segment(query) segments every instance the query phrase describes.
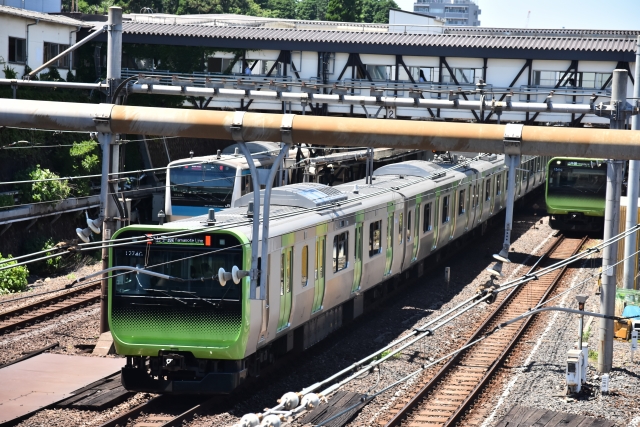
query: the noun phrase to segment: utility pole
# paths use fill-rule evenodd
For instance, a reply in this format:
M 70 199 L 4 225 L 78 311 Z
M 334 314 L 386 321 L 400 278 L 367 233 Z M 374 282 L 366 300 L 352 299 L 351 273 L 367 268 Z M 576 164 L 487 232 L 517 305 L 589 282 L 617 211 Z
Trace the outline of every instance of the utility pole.
M 637 225 L 638 199 L 640 191 L 640 161 L 632 159 L 629 163 L 627 198 L 627 206 L 625 226 L 625 230 L 629 230 Z M 633 289 L 637 262 L 637 256 L 633 254 L 637 251 L 637 233 L 633 233 L 625 237 L 624 250 L 623 279 L 623 287 L 626 289 Z M 640 97 L 640 57 L 640 36 L 638 36 L 636 50 L 636 59 L 634 77 L 634 83 L 633 97 L 635 103 Z M 631 130 L 640 130 L 640 117 L 634 115 L 631 120 Z
M 108 92 L 107 103 L 116 103 L 113 94 L 121 78 L 122 36 L 122 9 L 118 7 L 110 7 L 108 17 L 107 78 Z M 116 207 L 109 189 L 111 185 L 101 187 L 101 215 L 104 215 L 103 229 L 102 268 L 106 270 L 109 266 L 109 252 L 107 243 L 116 229 L 117 223 L 114 219 L 116 215 Z M 119 162 L 119 146 L 114 143 L 116 136 L 105 128 L 106 132 L 99 132 L 98 137 L 102 147 L 102 161 L 108 163 L 108 167 L 103 167 L 103 174 L 106 169 L 111 173 L 117 173 Z M 108 316 L 108 273 L 103 273 L 101 283 L 100 334 L 109 331 Z M 99 123 L 100 117 L 95 122 Z M 117 186 L 117 176 L 111 175 L 116 178 Z
M 607 163 L 607 177 L 604 234 L 605 241 L 619 234 L 619 216 L 623 162 L 611 159 Z M 613 316 L 615 309 L 616 277 L 617 244 L 610 244 L 604 248 L 603 253 L 602 288 L 600 297 L 601 313 L 608 316 Z M 609 109 L 611 129 L 624 129 L 628 110 L 626 101 L 627 85 L 627 71 L 616 69 L 613 74 L 612 94 Z M 599 329 L 598 371 L 603 374 L 611 372 L 613 353 L 613 320 L 609 318 L 601 318 Z

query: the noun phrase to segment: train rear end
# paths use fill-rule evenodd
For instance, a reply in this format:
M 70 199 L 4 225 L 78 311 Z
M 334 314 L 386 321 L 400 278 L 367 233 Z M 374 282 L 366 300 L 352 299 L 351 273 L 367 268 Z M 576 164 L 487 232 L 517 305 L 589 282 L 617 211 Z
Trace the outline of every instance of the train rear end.
M 569 231 L 599 231 L 603 229 L 606 188 L 606 164 L 603 160 L 575 158 L 552 158 L 547 165 L 547 179 L 545 193 L 545 199 L 547 211 L 550 216 L 550 226 L 555 229 Z

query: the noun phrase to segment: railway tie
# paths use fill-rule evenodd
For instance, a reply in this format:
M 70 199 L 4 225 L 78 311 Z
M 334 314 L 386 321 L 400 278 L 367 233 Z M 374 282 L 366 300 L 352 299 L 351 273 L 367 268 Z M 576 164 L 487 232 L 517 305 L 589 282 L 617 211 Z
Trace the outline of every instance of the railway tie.
M 418 382 L 415 395 L 393 408 L 396 412 L 391 419 L 381 420 L 381 424 L 391 427 L 399 426 L 408 427 L 454 426 L 467 411 L 478 395 L 491 379 L 497 368 L 504 362 L 531 320 L 533 316 L 508 326 L 491 335 L 479 343 L 453 357 L 427 382 Z M 516 288 L 501 302 L 492 315 L 479 326 L 466 343 L 469 343 L 492 330 L 498 325 L 521 314 L 530 308 L 546 300 L 566 270 L 566 266 Z M 577 253 L 587 239 L 571 239 L 560 236 L 551 244 L 538 268 L 543 268 Z
M 7 333 L 22 328 L 35 325 L 37 323 L 57 315 L 81 308 L 99 301 L 100 295 L 100 284 L 95 284 L 77 289 L 18 308 L 0 314 L 0 334 Z

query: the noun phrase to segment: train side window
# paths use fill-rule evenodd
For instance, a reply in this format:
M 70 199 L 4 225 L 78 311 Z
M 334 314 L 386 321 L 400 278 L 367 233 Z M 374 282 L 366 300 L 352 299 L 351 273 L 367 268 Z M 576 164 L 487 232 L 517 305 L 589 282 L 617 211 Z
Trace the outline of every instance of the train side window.
M 491 198 L 490 196 L 491 192 L 491 181 L 492 180 L 488 179 L 485 184 L 485 201 L 489 201 Z
M 344 232 L 339 234 L 334 237 L 333 258 L 333 272 L 335 273 L 344 269 L 347 268 L 348 250 L 348 232 Z
M 301 282 L 303 287 L 308 285 L 308 247 L 306 244 L 302 249 L 301 263 L 302 263 L 301 269 L 302 273 Z
M 407 234 L 406 232 L 407 237 L 407 241 L 409 241 L 411 237 L 411 226 L 412 220 L 411 222 L 412 213 L 409 209 L 407 217 Z
M 496 178 L 496 195 L 500 195 L 502 193 L 501 186 L 501 175 L 497 175 Z
M 446 223 L 450 221 L 449 214 L 449 202 L 450 196 L 445 196 L 444 198 L 443 196 L 442 213 L 442 223 Z
M 424 208 L 423 219 L 423 233 L 425 233 L 431 230 L 431 203 L 427 203 Z
M 369 242 L 369 255 L 370 257 L 380 253 L 381 251 L 381 225 L 382 221 L 381 220 L 370 223 Z
M 401 243 L 403 242 L 403 213 L 401 213 L 399 214 L 398 233 L 398 242 Z
M 461 215 L 465 213 L 465 189 L 461 189 L 459 193 L 459 199 L 458 214 Z

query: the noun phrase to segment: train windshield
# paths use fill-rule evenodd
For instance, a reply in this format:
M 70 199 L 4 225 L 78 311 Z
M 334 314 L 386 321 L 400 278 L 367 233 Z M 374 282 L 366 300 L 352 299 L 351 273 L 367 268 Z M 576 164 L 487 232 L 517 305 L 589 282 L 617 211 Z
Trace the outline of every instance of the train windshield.
M 236 168 L 229 166 L 215 163 L 213 164 L 201 164 L 176 167 L 170 170 L 171 196 L 175 203 L 179 201 L 188 205 L 222 207 L 230 206 L 232 198 L 236 172 Z
M 222 287 L 217 278 L 217 273 L 220 267 L 230 272 L 234 265 L 242 268 L 242 248 L 217 249 L 213 247 L 192 246 L 188 243 L 170 244 L 155 244 L 150 245 L 142 244 L 114 248 L 113 266 L 128 266 L 142 268 L 146 265 L 148 270 L 183 279 L 188 281 L 169 280 L 135 272 L 113 272 L 114 295 L 122 297 L 155 297 L 173 304 L 180 304 L 184 303 L 200 305 L 222 300 L 227 301 L 239 301 L 241 297 L 241 285 L 236 285 L 230 280 Z M 237 241 L 229 236 L 217 239 L 227 246 Z
M 548 195 L 557 196 L 580 196 L 604 198 L 606 193 L 606 164 L 602 162 L 583 160 L 554 160 L 550 165 L 549 172 Z

